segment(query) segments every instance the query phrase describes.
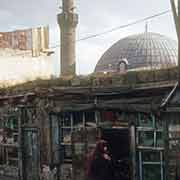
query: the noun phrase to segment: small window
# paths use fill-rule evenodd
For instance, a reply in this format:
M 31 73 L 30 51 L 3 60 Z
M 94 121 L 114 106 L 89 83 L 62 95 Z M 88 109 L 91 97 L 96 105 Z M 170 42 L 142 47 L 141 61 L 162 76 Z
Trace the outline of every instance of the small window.
M 127 67 L 128 63 L 126 59 L 124 59 L 120 61 L 117 66 L 117 72 L 121 73 L 125 73 L 127 71 Z

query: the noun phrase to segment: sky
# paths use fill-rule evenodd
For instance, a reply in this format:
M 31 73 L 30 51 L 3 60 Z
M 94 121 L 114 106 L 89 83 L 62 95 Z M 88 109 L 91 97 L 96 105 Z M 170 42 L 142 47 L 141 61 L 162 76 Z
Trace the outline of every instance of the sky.
M 105 0 L 75 0 L 76 11 L 79 15 L 79 23 L 77 27 L 77 39 L 79 39 L 94 34 L 103 32 L 112 28 L 127 24 L 132 22 L 170 9 L 170 0 Z M 52 47 L 60 44 L 59 32 L 59 28 L 57 24 L 57 14 L 61 12 L 60 8 L 62 3 L 61 0 L 32 0 L 28 1 L 22 0 L 0 0 L 1 4 L 0 9 L 0 31 L 10 31 L 23 28 L 37 27 L 43 25 L 49 25 L 50 29 L 50 46 Z M 145 32 L 145 22 L 143 22 L 126 28 L 120 29 L 111 33 L 84 41 L 77 42 L 76 51 L 76 60 L 77 74 L 88 74 L 93 72 L 96 64 L 105 51 L 118 40 L 127 36 L 134 34 Z M 176 40 L 177 39 L 172 14 L 169 13 L 148 21 L 148 31 L 162 34 Z M 54 67 L 54 72 L 57 76 L 59 72 L 59 48 L 54 49 L 55 53 L 53 57 Z

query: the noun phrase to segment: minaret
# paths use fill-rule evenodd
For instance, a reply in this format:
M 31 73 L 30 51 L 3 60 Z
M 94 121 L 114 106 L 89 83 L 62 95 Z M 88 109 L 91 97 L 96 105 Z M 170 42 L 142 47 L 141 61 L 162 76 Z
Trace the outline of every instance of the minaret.
M 63 5 L 61 14 L 58 14 L 58 23 L 60 27 L 61 35 L 61 64 L 60 62 L 61 68 L 61 76 L 64 77 L 70 76 L 71 77 L 76 75 L 75 60 L 75 50 L 76 32 L 76 27 L 78 23 L 78 16 L 75 12 L 74 14 L 74 0 L 62 0 L 62 5 Z

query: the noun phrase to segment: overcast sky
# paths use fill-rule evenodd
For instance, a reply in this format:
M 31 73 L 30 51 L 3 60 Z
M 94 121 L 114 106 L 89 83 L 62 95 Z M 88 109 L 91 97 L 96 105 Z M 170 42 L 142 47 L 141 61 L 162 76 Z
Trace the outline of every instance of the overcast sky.
M 108 30 L 114 27 L 120 26 L 164 11 L 170 9 L 170 0 L 76 0 L 76 11 L 79 15 L 79 23 L 77 29 L 77 39 Z M 0 8 L 0 31 L 9 31 L 21 28 L 25 28 L 34 27 L 42 25 L 50 25 L 50 30 L 51 46 L 59 44 L 59 31 L 56 20 L 56 15 L 61 11 L 57 8 L 61 6 L 61 0 L 0 0 L 1 3 Z M 77 43 L 77 74 L 87 74 L 93 72 L 95 65 L 103 53 L 114 43 L 120 39 L 129 35 L 140 33 L 145 31 L 145 23 L 141 23 L 102 36 Z M 153 32 L 160 33 L 176 40 L 176 34 L 173 19 L 171 13 L 159 17 L 148 21 L 148 31 Z M 56 51 L 57 53 L 54 58 L 57 65 L 59 50 L 57 47 Z M 56 73 L 58 73 L 58 68 L 55 69 Z

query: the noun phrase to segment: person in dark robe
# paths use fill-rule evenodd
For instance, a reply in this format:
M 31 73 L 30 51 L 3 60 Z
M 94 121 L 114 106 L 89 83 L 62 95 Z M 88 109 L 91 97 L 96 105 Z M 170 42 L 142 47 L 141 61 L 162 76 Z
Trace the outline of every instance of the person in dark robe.
M 108 144 L 107 141 L 103 140 L 101 140 L 97 142 L 95 150 L 89 155 L 87 162 L 88 163 L 87 168 L 87 179 L 90 180 L 114 180 L 115 178 L 114 174 L 114 170 L 111 156 L 110 156 L 108 148 Z

